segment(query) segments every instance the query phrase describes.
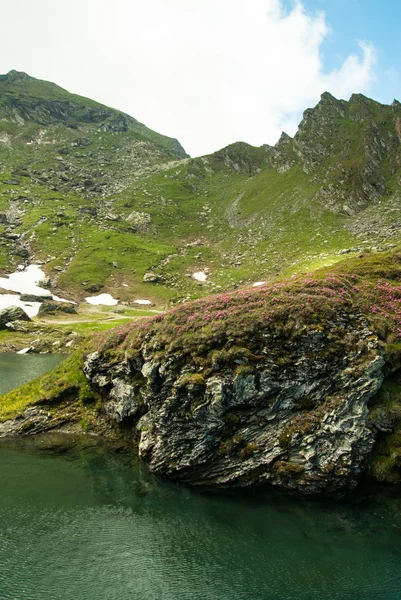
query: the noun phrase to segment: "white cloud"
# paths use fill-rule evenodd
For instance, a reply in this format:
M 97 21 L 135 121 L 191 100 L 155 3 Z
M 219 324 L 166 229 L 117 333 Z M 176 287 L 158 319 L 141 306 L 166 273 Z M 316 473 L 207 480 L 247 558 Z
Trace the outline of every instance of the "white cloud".
M 323 13 L 311 15 L 305 13 L 301 2 L 296 2 L 291 10 L 285 11 L 280 0 L 113 0 L 70 0 L 66 3 L 43 0 L 2 0 L 2 35 L 0 41 L 0 72 L 15 68 L 41 78 L 52 80 L 71 91 L 85 95 L 125 111 L 155 130 L 178 138 L 192 155 L 208 153 L 240 139 L 253 144 L 274 143 L 283 129 L 293 134 L 303 109 L 316 104 L 322 91 L 329 90 L 334 96 L 347 98 L 352 92 L 367 92 L 374 77 L 375 54 L 372 45 L 360 42 L 357 54 L 348 57 L 333 71 L 325 72 L 321 54 L 322 43 L 331 34 Z

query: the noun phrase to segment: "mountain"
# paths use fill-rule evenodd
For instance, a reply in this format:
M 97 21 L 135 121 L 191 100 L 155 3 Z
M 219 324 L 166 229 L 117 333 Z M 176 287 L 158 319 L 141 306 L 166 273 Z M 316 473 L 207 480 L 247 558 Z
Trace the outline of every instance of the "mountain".
M 283 133 L 276 145 L 255 148 L 241 141 L 208 156 L 190 159 L 178 141 L 154 132 L 128 115 L 66 91 L 52 83 L 41 81 L 14 70 L 0 78 L 0 270 L 13 271 L 18 263 L 42 261 L 54 292 L 79 300 L 95 289 L 111 293 L 125 303 L 143 297 L 161 306 L 275 276 L 307 271 L 338 261 L 346 253 L 353 254 L 367 248 L 392 246 L 400 241 L 401 129 L 401 104 L 395 100 L 389 107 L 356 93 L 347 103 L 324 92 L 316 108 L 306 110 L 294 139 Z

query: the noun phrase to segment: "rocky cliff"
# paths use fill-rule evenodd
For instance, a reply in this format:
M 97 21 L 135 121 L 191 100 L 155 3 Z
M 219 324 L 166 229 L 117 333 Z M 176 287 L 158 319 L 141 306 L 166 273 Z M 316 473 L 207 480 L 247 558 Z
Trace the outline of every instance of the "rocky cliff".
M 144 342 L 140 356 L 133 361 L 126 359 L 113 366 L 99 351 L 89 354 L 84 365 L 84 371 L 91 385 L 105 398 L 104 409 L 108 416 L 118 422 L 135 420 L 139 439 L 139 453 L 154 473 L 192 484 L 242 486 L 266 483 L 306 493 L 329 492 L 354 485 L 374 444 L 374 435 L 368 424 L 368 401 L 378 390 L 382 382 L 384 361 L 381 355 L 377 338 L 369 329 L 366 321 L 361 315 L 351 314 L 343 309 L 333 312 L 326 326 L 301 327 L 295 343 L 267 327 L 259 331 L 252 348 L 229 347 L 222 351 L 228 356 L 216 357 L 208 376 L 195 360 L 184 360 L 178 355 L 155 358 L 148 349 L 151 339 Z M 144 381 L 139 392 L 138 379 Z

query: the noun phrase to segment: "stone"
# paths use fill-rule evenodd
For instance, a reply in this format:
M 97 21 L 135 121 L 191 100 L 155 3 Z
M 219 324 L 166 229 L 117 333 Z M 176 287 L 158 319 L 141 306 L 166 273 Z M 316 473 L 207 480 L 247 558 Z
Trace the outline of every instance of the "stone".
M 102 285 L 98 284 L 94 284 L 90 286 L 86 288 L 85 288 L 87 292 L 93 294 L 99 292 L 103 287 Z M 83 282 L 83 285 L 87 285 L 87 282 Z
M 143 283 L 157 283 L 161 281 L 161 277 L 153 272 L 148 272 L 144 274 L 143 279 Z
M 17 321 L 12 321 L 5 324 L 7 329 L 6 330 L 19 332 L 26 333 L 29 331 L 29 327 L 27 326 L 26 321 L 22 321 L 16 320 Z
M 136 231 L 145 231 L 148 229 L 151 222 L 151 218 L 150 214 L 136 211 L 132 211 L 125 220 L 130 224 L 131 228 Z
M 26 313 L 23 309 L 17 306 L 12 306 L 7 308 L 0 311 L 0 329 L 6 329 L 6 324 L 15 321 L 31 321 L 30 317 Z
M 21 301 L 26 302 L 41 302 L 48 301 L 53 299 L 52 295 L 49 294 L 45 295 L 25 294 L 21 294 L 20 299 Z
M 39 309 L 38 316 L 42 316 L 50 314 L 55 314 L 60 312 L 70 314 L 77 314 L 77 311 L 74 305 L 69 303 L 62 303 L 54 301 L 50 301 L 46 300 L 41 305 Z

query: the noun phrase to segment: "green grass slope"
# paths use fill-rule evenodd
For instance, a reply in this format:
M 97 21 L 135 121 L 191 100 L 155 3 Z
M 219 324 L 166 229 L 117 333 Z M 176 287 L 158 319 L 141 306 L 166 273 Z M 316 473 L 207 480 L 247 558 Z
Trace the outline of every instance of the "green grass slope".
M 0 269 L 7 273 L 18 264 L 41 260 L 54 290 L 63 296 L 81 300 L 95 284 L 128 304 L 138 298 L 148 299 L 160 307 L 281 275 L 300 273 L 339 261 L 345 253 L 357 253 L 364 248 L 389 246 L 401 240 L 400 197 L 401 167 L 401 104 L 385 106 L 357 94 L 346 103 L 325 93 L 316 108 L 307 110 L 294 139 L 283 133 L 277 145 L 254 148 L 241 141 L 206 157 L 189 159 L 177 142 L 158 135 L 128 116 L 90 100 L 72 95 L 52 83 L 39 81 L 24 74 L 13 72 L 0 77 Z M 196 281 L 192 275 L 202 270 L 208 275 L 205 282 Z M 143 278 L 149 271 L 156 275 L 152 283 L 144 283 Z

